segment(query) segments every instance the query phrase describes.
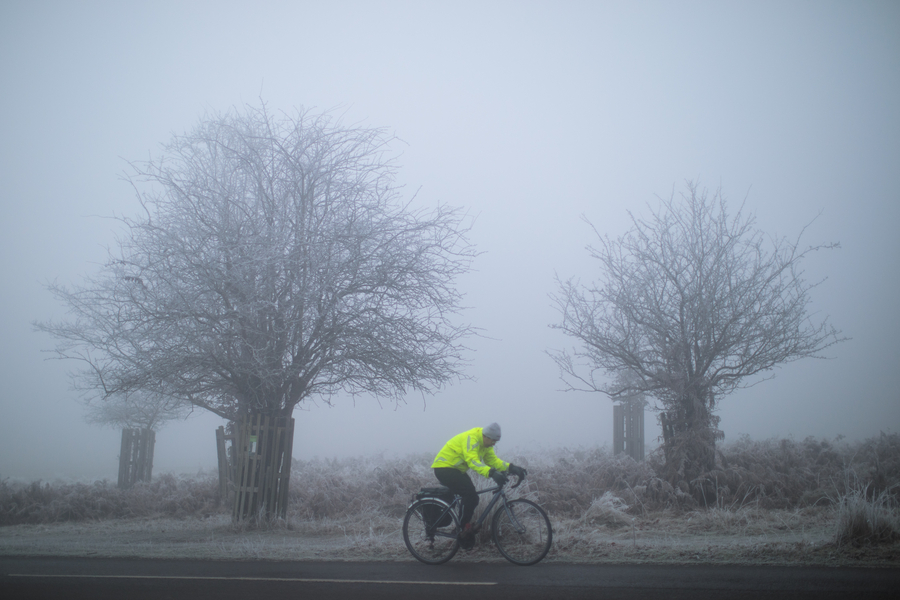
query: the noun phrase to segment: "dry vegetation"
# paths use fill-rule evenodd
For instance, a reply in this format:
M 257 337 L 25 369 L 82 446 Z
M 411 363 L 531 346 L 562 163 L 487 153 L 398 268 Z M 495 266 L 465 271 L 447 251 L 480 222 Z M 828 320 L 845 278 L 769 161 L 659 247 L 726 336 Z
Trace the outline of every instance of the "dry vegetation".
M 884 434 L 859 443 L 815 439 L 754 441 L 744 437 L 719 449 L 717 469 L 707 474 L 705 482 L 681 482 L 675 486 L 661 478 L 660 456 L 653 454 L 642 464 L 600 449 L 561 449 L 504 456 L 529 469 L 529 480 L 514 493 L 537 500 L 551 516 L 556 534 L 550 560 L 584 560 L 821 563 L 848 562 L 896 565 L 900 557 L 900 435 Z M 373 457 L 344 460 L 295 460 L 288 521 L 253 530 L 231 526 L 226 509 L 218 502 L 215 476 L 201 473 L 193 477 L 158 476 L 152 483 L 123 492 L 105 481 L 88 484 L 0 484 L 0 553 L 24 553 L 28 538 L 47 531 L 70 532 L 72 545 L 88 553 L 105 553 L 84 541 L 87 531 L 101 531 L 111 545 L 116 526 L 129 549 L 125 554 L 146 555 L 164 551 L 166 543 L 182 544 L 175 554 L 254 557 L 407 558 L 398 529 L 412 494 L 421 486 L 434 484 L 429 454 L 393 459 Z M 497 556 L 484 544 L 467 559 L 488 560 Z M 714 489 L 717 493 L 698 496 L 698 489 Z M 37 546 L 33 553 L 54 552 Z M 146 548 L 134 540 L 149 539 Z

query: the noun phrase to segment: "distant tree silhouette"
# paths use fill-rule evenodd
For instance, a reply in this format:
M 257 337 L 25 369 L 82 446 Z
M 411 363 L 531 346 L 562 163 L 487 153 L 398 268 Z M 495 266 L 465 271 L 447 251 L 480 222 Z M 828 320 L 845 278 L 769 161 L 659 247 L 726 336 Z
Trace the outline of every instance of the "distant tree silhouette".
M 688 181 L 685 193 L 667 200 L 645 220 L 632 216 L 632 229 L 615 241 L 598 233 L 599 245 L 587 249 L 599 262 L 601 278 L 595 283 L 584 285 L 577 280 L 559 281 L 555 302 L 562 320 L 552 326 L 578 341 L 571 351 L 550 351 L 569 389 L 600 391 L 615 399 L 644 392 L 658 401 L 670 478 L 692 482 L 714 466 L 716 440 L 721 437 L 714 411 L 721 398 L 747 383 L 747 379 L 781 364 L 808 357 L 822 357 L 821 352 L 844 338 L 824 319 L 814 321 L 808 310 L 811 290 L 819 284 L 805 281 L 800 263 L 811 253 L 837 244 L 801 248 L 799 235 L 795 240 L 769 238 L 754 227 L 754 219 L 738 213 L 730 218 L 720 190 L 712 195 Z M 611 384 L 597 374 L 615 375 Z

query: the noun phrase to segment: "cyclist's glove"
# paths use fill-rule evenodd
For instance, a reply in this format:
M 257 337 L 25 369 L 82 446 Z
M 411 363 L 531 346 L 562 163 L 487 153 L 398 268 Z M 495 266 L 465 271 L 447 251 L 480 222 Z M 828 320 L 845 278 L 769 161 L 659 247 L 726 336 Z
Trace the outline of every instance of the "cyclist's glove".
M 509 474 L 516 477 L 520 479 L 524 479 L 527 475 L 527 471 L 523 468 L 517 466 L 511 463 L 510 462 L 508 469 Z
M 489 477 L 497 484 L 502 487 L 508 482 L 508 478 L 505 473 L 496 470 L 491 468 L 489 473 Z

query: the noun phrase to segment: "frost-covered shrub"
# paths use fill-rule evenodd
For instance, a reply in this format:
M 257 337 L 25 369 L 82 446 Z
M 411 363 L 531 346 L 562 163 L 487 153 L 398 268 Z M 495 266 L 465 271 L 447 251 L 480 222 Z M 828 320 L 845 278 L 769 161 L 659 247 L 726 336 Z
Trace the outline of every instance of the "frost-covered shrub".
M 614 456 L 605 449 L 594 448 L 586 450 L 559 449 L 542 453 L 535 457 L 516 457 L 512 460 L 528 469 L 531 485 L 538 495 L 540 503 L 549 513 L 564 517 L 578 518 L 588 510 L 596 500 L 608 492 L 614 493 L 630 505 L 640 506 L 641 502 L 651 503 L 649 496 L 639 499 L 635 496 L 635 488 L 647 488 L 649 483 L 657 477 L 650 463 L 636 461 L 624 455 Z
M 870 498 L 875 491 L 890 490 L 896 499 L 900 485 L 900 435 L 882 434 L 877 437 L 851 444 L 840 439 L 834 441 L 809 437 L 801 441 L 786 439 L 753 440 L 745 436 L 719 447 L 716 468 L 694 481 L 669 481 L 664 478 L 664 457 L 660 451 L 651 453 L 644 462 L 638 463 L 625 456 L 613 456 L 604 449 L 576 450 L 564 449 L 541 453 L 537 458 L 515 458 L 515 462 L 533 466 L 529 468 L 531 481 L 539 491 L 542 505 L 556 515 L 578 519 L 605 493 L 613 493 L 628 505 L 627 513 L 638 514 L 664 509 L 690 510 L 700 508 L 733 510 L 752 504 L 761 508 L 798 508 L 818 504 L 832 504 L 852 489 L 847 473 L 854 473 L 856 482 L 870 489 Z M 693 493 L 700 484 L 711 491 L 700 505 Z
M 663 454 L 654 451 L 642 462 L 598 448 L 541 450 L 530 453 L 501 453 L 504 458 L 528 469 L 528 481 L 513 493 L 538 501 L 554 519 L 590 520 L 610 506 L 624 515 L 637 516 L 660 510 L 691 510 L 698 508 L 733 511 L 748 506 L 760 508 L 799 508 L 812 505 L 840 505 L 842 497 L 861 489 L 869 502 L 882 496 L 900 504 L 900 435 L 884 434 L 858 443 L 808 438 L 798 442 L 790 439 L 755 441 L 745 437 L 719 447 L 716 468 L 701 477 L 704 488 L 714 491 L 700 506 L 692 493 L 699 482 L 669 481 L 663 477 Z M 438 484 L 431 469 L 432 453 L 394 458 L 381 456 L 340 459 L 293 460 L 287 519 L 294 522 L 324 523 L 350 519 L 395 528 L 418 488 Z M 218 503 L 217 476 L 201 474 L 194 478 L 160 475 L 152 482 L 123 491 L 103 481 L 86 484 L 51 484 L 39 482 L 16 486 L 0 480 L 0 525 L 59 521 L 163 515 L 172 516 L 202 516 L 228 507 Z M 475 477 L 477 486 L 492 485 L 486 479 Z M 481 509 L 490 498 L 483 494 Z
M 585 524 L 594 526 L 601 525 L 613 528 L 624 526 L 632 522 L 632 518 L 625 513 L 629 508 L 627 503 L 610 492 L 606 492 L 601 497 L 594 500 L 585 512 L 581 515 L 581 519 Z
M 882 434 L 878 437 L 852 444 L 840 440 L 830 441 L 809 437 L 799 442 L 791 439 L 774 439 L 754 441 L 745 436 L 730 444 L 724 445 L 719 452 L 717 469 L 705 475 L 706 481 L 713 483 L 718 493 L 715 499 L 716 505 L 728 507 L 754 502 L 763 508 L 788 508 L 831 503 L 853 490 L 848 474 L 854 474 L 853 482 L 871 490 L 870 494 L 897 487 L 900 482 L 900 437 L 896 434 Z
M 873 498 L 867 488 L 858 488 L 842 496 L 840 502 L 836 536 L 835 540 L 838 545 L 862 546 L 900 541 L 900 506 L 897 501 L 886 489 Z
M 217 482 L 214 476 L 180 477 L 164 474 L 147 483 L 140 483 L 128 490 L 121 490 L 104 480 L 91 483 L 56 484 L 36 482 L 23 486 L 14 486 L 5 481 L 0 482 L 0 526 L 23 523 L 39 523 L 153 516 L 167 516 L 180 517 L 208 515 L 217 510 Z
M 721 448 L 718 457 L 717 468 L 706 475 L 705 480 L 713 485 L 716 492 L 714 501 L 717 506 L 739 506 L 752 501 L 765 508 L 784 508 L 809 505 L 827 501 L 834 489 L 834 483 L 848 465 L 849 445 L 809 437 L 800 442 L 788 439 L 754 441 L 744 435 L 736 441 Z
M 415 455 L 387 460 L 383 456 L 346 459 L 335 459 L 293 460 L 288 509 L 288 517 L 312 520 L 319 519 L 337 519 L 364 512 L 377 512 L 394 517 L 402 517 L 405 513 L 411 497 L 422 486 L 437 485 L 430 467 L 433 457 L 424 455 Z

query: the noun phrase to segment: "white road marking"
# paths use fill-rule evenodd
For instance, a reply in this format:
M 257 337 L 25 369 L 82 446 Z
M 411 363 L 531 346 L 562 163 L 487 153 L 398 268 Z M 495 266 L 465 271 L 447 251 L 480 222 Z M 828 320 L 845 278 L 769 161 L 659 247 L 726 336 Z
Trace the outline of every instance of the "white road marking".
M 286 582 L 323 583 L 385 584 L 417 585 L 468 586 L 490 586 L 497 585 L 497 582 L 466 582 L 432 581 L 377 580 L 347 579 L 305 578 L 240 577 L 190 576 L 164 576 L 142 575 L 95 575 L 73 574 L 8 574 L 7 577 L 52 578 L 114 579 L 148 579 L 171 580 L 209 580 L 232 581 L 263 581 Z

